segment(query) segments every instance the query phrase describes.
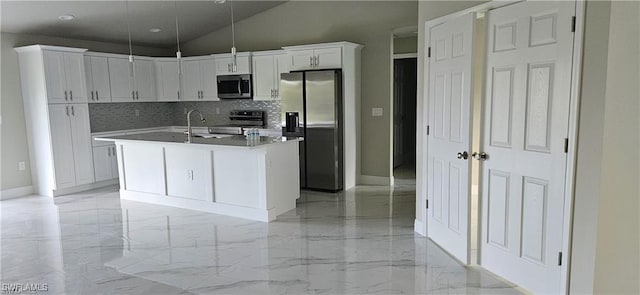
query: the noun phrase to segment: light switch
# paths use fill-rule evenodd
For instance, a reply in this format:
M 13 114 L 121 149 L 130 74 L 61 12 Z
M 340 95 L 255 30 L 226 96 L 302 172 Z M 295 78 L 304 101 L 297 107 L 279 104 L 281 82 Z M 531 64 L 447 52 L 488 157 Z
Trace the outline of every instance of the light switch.
M 378 117 L 383 116 L 383 108 L 372 108 L 371 111 L 372 116 L 374 117 Z
M 140 111 L 137 109 L 135 109 L 135 115 L 137 118 L 140 114 Z

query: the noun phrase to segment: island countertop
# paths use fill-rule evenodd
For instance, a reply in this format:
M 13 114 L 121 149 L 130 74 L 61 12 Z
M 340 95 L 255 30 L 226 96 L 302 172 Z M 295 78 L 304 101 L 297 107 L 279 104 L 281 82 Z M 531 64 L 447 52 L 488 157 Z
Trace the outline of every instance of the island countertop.
M 126 135 L 114 136 L 96 137 L 95 140 L 104 141 L 136 141 L 155 142 L 196 145 L 212 145 L 242 148 L 257 148 L 273 144 L 302 141 L 302 138 L 282 137 L 275 137 L 261 136 L 255 139 L 248 139 L 242 135 L 209 135 L 210 137 L 193 136 L 191 144 L 186 142 L 187 138 L 185 134 L 176 132 L 149 132 L 145 133 L 133 134 Z

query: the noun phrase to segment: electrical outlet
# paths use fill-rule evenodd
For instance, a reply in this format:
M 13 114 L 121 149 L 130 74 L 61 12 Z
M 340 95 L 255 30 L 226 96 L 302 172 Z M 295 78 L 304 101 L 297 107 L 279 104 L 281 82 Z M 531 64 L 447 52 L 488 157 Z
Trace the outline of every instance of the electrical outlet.
M 135 115 L 137 118 L 140 114 L 140 111 L 137 109 L 135 109 Z
M 218 114 L 220 114 L 220 110 L 219 107 L 216 107 L 216 114 L 220 115 Z
M 383 108 L 372 108 L 371 111 L 372 116 L 374 117 L 378 117 L 383 116 Z
M 24 161 L 20 161 L 19 163 L 18 161 L 18 170 L 20 171 L 24 171 L 26 169 L 26 165 Z

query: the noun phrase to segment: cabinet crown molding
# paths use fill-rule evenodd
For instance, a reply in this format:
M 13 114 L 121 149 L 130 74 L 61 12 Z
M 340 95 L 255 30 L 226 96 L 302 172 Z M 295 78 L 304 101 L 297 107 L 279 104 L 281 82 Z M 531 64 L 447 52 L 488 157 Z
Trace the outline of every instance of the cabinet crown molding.
M 315 43 L 303 45 L 286 46 L 282 47 L 285 50 L 290 50 L 311 49 L 328 48 L 341 46 L 354 48 L 356 49 L 360 49 L 364 47 L 363 45 L 355 43 L 344 41 L 339 42 L 319 43 Z
M 39 51 L 43 50 L 56 51 L 70 52 L 83 53 L 87 51 L 88 49 L 79 48 L 65 47 L 59 46 L 41 45 L 37 44 L 39 45 L 31 45 L 19 47 L 13 49 L 20 53 L 22 52 Z

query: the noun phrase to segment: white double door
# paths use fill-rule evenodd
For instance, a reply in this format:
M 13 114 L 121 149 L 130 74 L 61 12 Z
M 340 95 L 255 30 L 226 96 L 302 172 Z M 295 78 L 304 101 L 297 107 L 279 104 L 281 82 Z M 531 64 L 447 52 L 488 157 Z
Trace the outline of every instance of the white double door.
M 566 140 L 568 133 L 571 75 L 573 47 L 572 19 L 575 11 L 575 3 L 570 1 L 526 1 L 491 10 L 486 15 L 486 44 L 482 131 L 480 152 L 487 157 L 481 160 L 480 173 L 481 234 L 479 242 L 480 265 L 485 268 L 535 293 L 562 293 L 562 267 L 563 231 L 565 219 Z M 469 22 L 467 15 L 430 28 L 429 88 L 428 185 L 429 189 L 428 232 L 430 238 L 463 262 L 469 262 L 469 162 L 456 158 L 456 153 L 470 149 L 468 138 L 472 120 L 467 97 L 471 97 L 471 89 L 466 85 L 460 86 L 455 77 L 470 77 L 456 74 L 471 66 L 471 61 L 463 66 L 454 62 L 457 44 L 466 44 L 464 34 L 473 31 L 473 21 Z M 460 55 L 459 61 L 467 59 Z

